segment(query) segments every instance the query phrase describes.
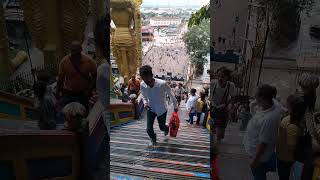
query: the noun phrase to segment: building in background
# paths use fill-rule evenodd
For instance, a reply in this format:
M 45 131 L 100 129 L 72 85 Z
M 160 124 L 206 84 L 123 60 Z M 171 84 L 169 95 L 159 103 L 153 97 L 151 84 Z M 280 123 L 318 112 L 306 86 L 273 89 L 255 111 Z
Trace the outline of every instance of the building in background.
M 248 0 L 240 0 L 236 1 L 230 0 L 214 0 L 210 2 L 213 3 L 214 11 L 214 20 L 211 20 L 211 62 L 218 62 L 238 64 L 242 53 L 245 36 L 248 10 Z
M 152 27 L 148 27 L 144 26 L 143 28 L 142 26 L 142 41 L 153 41 L 154 37 L 154 29 Z
M 182 19 L 181 18 L 169 17 L 153 17 L 151 18 L 150 19 L 150 26 L 157 27 L 168 27 L 170 25 L 180 25 L 182 21 Z

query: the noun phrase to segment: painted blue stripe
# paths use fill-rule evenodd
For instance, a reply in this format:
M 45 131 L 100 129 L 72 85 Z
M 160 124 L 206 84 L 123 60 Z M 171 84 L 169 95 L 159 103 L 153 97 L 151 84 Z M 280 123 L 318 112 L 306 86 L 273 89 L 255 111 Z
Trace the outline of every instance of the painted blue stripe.
M 134 123 L 135 120 L 127 120 L 129 121 L 119 124 L 109 127 L 112 129 L 118 129 L 126 125 L 130 125 L 130 124 Z
M 118 175 L 116 176 L 111 176 L 111 178 L 114 178 L 120 180 L 142 180 L 140 178 L 127 176 L 123 175 Z
M 192 175 L 193 173 L 196 177 L 209 178 L 210 178 L 210 174 L 206 173 L 192 172 Z

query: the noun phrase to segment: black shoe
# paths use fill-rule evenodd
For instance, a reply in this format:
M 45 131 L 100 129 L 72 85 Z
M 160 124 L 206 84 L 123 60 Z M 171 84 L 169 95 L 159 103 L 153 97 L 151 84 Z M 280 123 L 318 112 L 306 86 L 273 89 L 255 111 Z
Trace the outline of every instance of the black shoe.
M 169 130 L 168 130 L 164 132 L 164 134 L 166 137 L 169 133 Z
M 157 142 L 156 143 L 156 138 L 152 138 L 151 140 L 151 144 L 152 146 L 156 146 Z

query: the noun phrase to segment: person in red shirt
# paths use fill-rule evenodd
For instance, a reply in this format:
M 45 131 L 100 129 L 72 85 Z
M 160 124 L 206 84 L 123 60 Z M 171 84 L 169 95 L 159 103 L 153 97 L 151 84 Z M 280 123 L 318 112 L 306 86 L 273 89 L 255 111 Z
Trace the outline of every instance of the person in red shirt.
M 140 90 L 140 82 L 137 78 L 136 80 L 136 76 L 134 75 L 132 75 L 132 76 L 128 83 L 128 91 L 130 95 L 133 94 L 139 95 L 138 94 Z

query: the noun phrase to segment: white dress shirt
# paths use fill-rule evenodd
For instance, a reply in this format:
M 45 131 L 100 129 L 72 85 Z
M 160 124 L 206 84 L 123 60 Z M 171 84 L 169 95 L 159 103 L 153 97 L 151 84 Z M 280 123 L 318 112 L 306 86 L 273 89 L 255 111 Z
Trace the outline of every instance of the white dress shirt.
M 186 106 L 188 111 L 191 111 L 191 113 L 195 113 L 196 111 L 196 107 L 197 101 L 199 97 L 195 95 L 194 96 L 190 96 L 190 97 L 187 102 Z
M 276 141 L 279 127 L 281 119 L 281 110 L 280 108 L 273 105 L 272 107 L 266 110 L 264 110 L 258 109 L 256 113 L 249 122 L 247 127 L 247 131 L 244 137 L 243 142 L 245 149 L 246 152 L 251 156 L 255 156 L 257 152 L 257 145 L 262 143 L 266 143 L 268 145 L 267 146 L 260 158 L 260 162 L 265 162 L 269 160 L 274 151 Z
M 149 106 L 150 107 L 152 112 L 156 113 L 159 116 L 167 112 L 166 97 L 168 94 L 173 103 L 174 108 L 177 108 L 177 102 L 168 84 L 163 80 L 155 78 L 155 82 L 153 87 L 148 86 L 143 80 L 140 85 L 140 86 L 142 98 L 145 106 Z
M 110 67 L 108 63 L 106 62 L 102 64 L 97 68 L 97 73 L 96 88 L 98 92 L 99 98 L 99 99 L 105 108 L 106 108 L 110 101 L 109 97 L 110 95 Z
M 108 130 L 108 134 L 110 135 L 110 117 L 109 113 L 106 109 L 110 103 L 110 82 L 111 72 L 110 65 L 106 62 L 102 64 L 97 68 L 97 72 L 96 87 L 99 97 L 99 101 L 102 103 L 100 104 L 104 107 L 100 107 L 97 105 L 95 103 L 95 106 L 97 106 L 97 109 L 102 108 L 104 109 L 104 112 L 102 114 L 104 120 L 105 126 L 106 126 Z

